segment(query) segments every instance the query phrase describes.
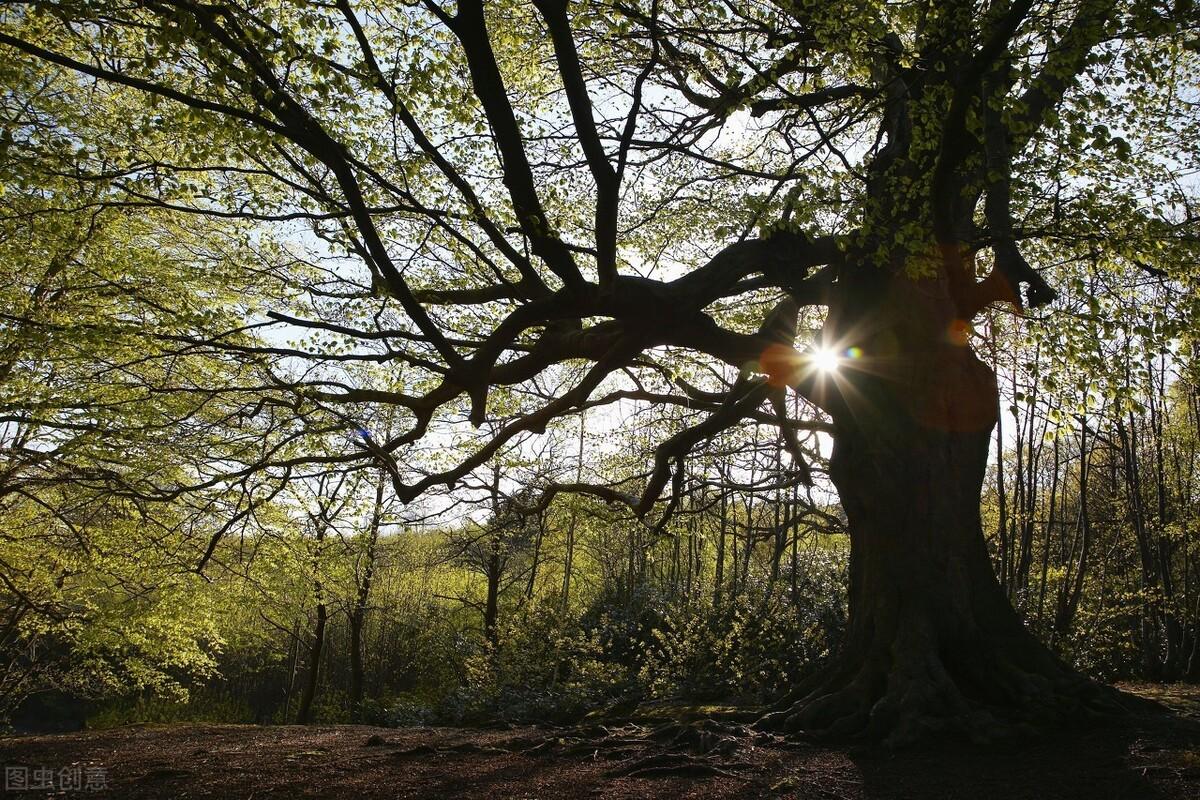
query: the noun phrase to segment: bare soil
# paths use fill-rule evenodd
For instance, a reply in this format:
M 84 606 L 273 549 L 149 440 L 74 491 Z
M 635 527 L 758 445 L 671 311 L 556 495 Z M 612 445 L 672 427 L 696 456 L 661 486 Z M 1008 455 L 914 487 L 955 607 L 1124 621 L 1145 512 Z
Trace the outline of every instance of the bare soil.
M 1200 797 L 1200 686 L 1125 685 L 1121 688 L 1161 701 L 1172 713 L 1130 718 L 1119 723 L 1055 732 L 1035 739 L 988 746 L 946 741 L 898 751 L 805 742 L 756 732 L 737 721 L 737 715 L 682 713 L 664 722 L 664 716 L 594 723 L 567 729 L 527 727 L 498 730 L 447 728 L 392 729 L 355 726 L 145 725 L 58 735 L 0 738 L 0 765 L 20 769 L 87 770 L 95 784 L 102 775 L 106 788 L 95 790 L 68 788 L 7 790 L 5 797 L 218 798 L 479 798 L 557 798 L 613 800 L 620 798 L 818 798 L 825 800 L 876 798 L 1092 800 L 1195 800 Z

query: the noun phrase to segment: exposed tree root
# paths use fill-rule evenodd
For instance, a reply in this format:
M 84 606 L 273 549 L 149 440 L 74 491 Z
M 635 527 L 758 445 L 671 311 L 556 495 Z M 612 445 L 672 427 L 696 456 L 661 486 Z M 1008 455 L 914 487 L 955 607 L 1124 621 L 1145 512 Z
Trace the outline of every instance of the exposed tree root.
M 754 782 L 757 777 L 741 772 L 749 769 L 753 760 L 739 757 L 756 745 L 773 745 L 781 738 L 753 729 L 741 723 L 703 717 L 682 721 L 672 721 L 650 725 L 629 722 L 611 726 L 593 725 L 554 731 L 544 737 L 519 737 L 505 742 L 503 747 L 472 747 L 471 752 L 501 752 L 532 756 L 557 755 L 578 755 L 614 763 L 609 773 L 612 777 L 699 777 L 724 776 Z M 400 756 L 428 753 L 464 752 L 465 746 L 437 749 L 423 745 L 395 753 Z
M 742 762 L 734 762 L 720 763 L 704 757 L 698 757 L 683 753 L 673 753 L 669 752 L 651 755 L 620 766 L 609 773 L 613 777 L 667 777 L 692 776 L 701 777 L 718 775 L 727 777 L 744 778 L 732 770 L 748 768 L 749 764 Z
M 648 724 L 629 722 L 551 730 L 544 736 L 521 736 L 486 746 L 470 742 L 438 747 L 422 744 L 392 753 L 399 758 L 457 753 L 504 754 L 537 757 L 575 756 L 611 764 L 607 773 L 612 778 L 726 777 L 757 784 L 762 780 L 752 766 L 762 760 L 755 748 L 800 748 L 807 737 L 879 742 L 892 749 L 937 736 L 956 736 L 981 744 L 1012 737 L 1028 737 L 1040 729 L 1076 721 L 1115 717 L 1160 706 L 1082 678 L 1038 651 L 1029 651 L 1031 658 L 1023 663 L 1016 655 L 1002 658 L 946 658 L 933 649 L 916 658 L 916 650 L 908 648 L 913 657 L 902 660 L 843 660 L 801 689 L 806 694 L 792 698 L 751 726 L 741 723 L 739 714 L 720 719 L 701 717 Z M 1031 671 L 1029 663 L 1047 670 L 1045 674 Z M 384 744 L 372 736 L 368 745 Z
M 946 658 L 936 648 L 900 649 L 901 657 L 866 659 L 853 666 L 846 657 L 799 697 L 793 696 L 758 721 L 756 728 L 790 734 L 804 734 L 824 739 L 876 740 L 889 747 L 901 747 L 932 736 L 957 735 L 978 743 L 1035 735 L 1040 728 L 1118 717 L 1146 706 L 1144 702 L 1078 675 L 1037 652 L 1025 660 L 1037 667 L 1037 671 L 1022 663 L 1023 659 L 999 655 L 993 650 L 988 658 L 975 653 L 960 658 Z

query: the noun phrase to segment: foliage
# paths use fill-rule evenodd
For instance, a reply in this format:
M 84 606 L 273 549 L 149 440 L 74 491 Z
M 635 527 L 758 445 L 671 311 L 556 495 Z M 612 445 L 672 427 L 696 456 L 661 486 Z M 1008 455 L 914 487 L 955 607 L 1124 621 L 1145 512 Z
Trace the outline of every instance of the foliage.
M 845 569 L 844 554 L 836 550 L 814 552 L 800 564 L 802 593 L 792 597 L 786 584 L 760 587 L 716 605 L 706 597 L 698 603 L 685 601 L 667 609 L 653 629 L 651 642 L 647 646 L 638 677 L 651 697 L 708 700 L 733 699 L 753 705 L 776 701 L 801 679 L 809 676 L 828 659 L 844 634 L 844 599 Z

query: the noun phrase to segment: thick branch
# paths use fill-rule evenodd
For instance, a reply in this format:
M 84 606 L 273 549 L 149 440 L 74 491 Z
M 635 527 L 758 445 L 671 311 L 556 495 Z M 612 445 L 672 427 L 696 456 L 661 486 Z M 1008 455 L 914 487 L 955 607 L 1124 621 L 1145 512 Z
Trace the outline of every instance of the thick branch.
M 380 67 L 368 38 L 347 0 L 339 0 L 338 5 L 354 33 L 373 83 L 384 95 L 417 145 L 458 191 L 470 208 L 476 222 L 492 242 L 520 272 L 524 283 L 534 296 L 545 294 L 548 290 L 526 257 L 516 250 L 505 238 L 499 226 L 492 221 L 485 207 L 471 185 L 431 141 L 410 111 L 397 94 L 394 85 L 385 75 Z
M 568 248 L 551 226 L 535 187 L 535 180 L 523 143 L 523 138 L 490 42 L 481 0 L 465 0 L 459 3 L 457 15 L 451 18 L 441 11 L 443 19 L 459 39 L 465 53 L 475 93 L 482 105 L 501 156 L 505 184 L 522 230 L 529 239 L 533 249 L 570 290 L 581 293 L 585 291 L 586 284 Z
M 597 188 L 597 196 L 594 228 L 600 286 L 609 286 L 616 275 L 616 247 L 618 212 L 618 176 L 605 154 L 593 117 L 592 105 L 567 15 L 567 0 L 535 0 L 535 4 L 545 20 L 553 43 L 559 70 L 567 96 L 575 131 Z

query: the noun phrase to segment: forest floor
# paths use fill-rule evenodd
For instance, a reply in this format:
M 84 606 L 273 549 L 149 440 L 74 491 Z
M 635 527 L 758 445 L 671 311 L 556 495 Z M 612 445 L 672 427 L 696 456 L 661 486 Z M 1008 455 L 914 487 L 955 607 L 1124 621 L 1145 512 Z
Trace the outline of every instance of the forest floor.
M 0 763 L 5 767 L 6 797 L 67 797 L 79 795 L 140 800 L 155 798 L 480 798 L 558 798 L 610 800 L 621 798 L 765 798 L 986 800 L 990 798 L 1180 800 L 1200 798 L 1200 686 L 1138 685 L 1121 688 L 1160 700 L 1173 714 L 1131 718 L 1122 723 L 1056 733 L 1022 742 L 986 746 L 946 742 L 898 751 L 783 741 L 726 720 L 714 723 L 710 713 L 672 716 L 670 709 L 633 721 L 593 724 L 567 729 L 524 727 L 501 730 L 446 728 L 389 729 L 358 726 L 142 725 L 58 735 L 0 738 Z

